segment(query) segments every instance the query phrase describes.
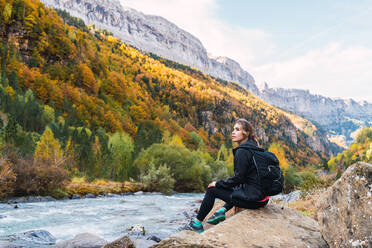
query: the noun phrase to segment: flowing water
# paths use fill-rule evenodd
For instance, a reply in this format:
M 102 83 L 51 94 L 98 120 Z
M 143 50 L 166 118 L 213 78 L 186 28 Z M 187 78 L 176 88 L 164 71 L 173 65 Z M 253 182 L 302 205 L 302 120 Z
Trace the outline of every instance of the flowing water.
M 143 225 L 147 233 L 154 235 L 162 239 L 176 232 L 177 228 L 187 221 L 186 214 L 199 207 L 203 194 L 176 194 L 169 196 L 158 194 L 141 194 L 139 195 L 130 195 L 114 197 L 107 197 L 87 199 L 67 200 L 54 201 L 50 202 L 24 203 L 18 204 L 18 209 L 14 209 L 14 205 L 6 204 L 0 204 L 0 239 L 12 234 L 32 230 L 38 230 L 40 229 L 48 231 L 59 241 L 65 240 L 73 238 L 77 234 L 87 232 L 97 235 L 109 241 L 112 241 L 126 234 L 129 227 L 138 224 Z

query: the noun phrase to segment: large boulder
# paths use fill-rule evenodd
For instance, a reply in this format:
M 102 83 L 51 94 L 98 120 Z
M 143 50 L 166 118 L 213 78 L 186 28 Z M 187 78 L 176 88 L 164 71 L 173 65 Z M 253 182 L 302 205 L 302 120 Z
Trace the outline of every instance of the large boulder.
M 28 231 L 20 233 L 16 233 L 9 236 L 8 235 L 8 240 L 15 245 L 23 246 L 28 247 L 37 247 L 51 245 L 55 244 L 56 240 L 56 239 L 52 234 L 45 230 L 30 230 L 32 231 Z
M 280 206 L 273 204 L 269 204 L 264 208 L 257 210 L 244 210 L 229 218 L 225 221 L 207 230 L 201 234 L 189 231 L 183 231 L 163 240 L 153 247 L 161 248 L 170 247 L 230 247 L 234 248 L 239 247 L 255 248 L 262 247 L 309 247 L 313 248 L 328 247 L 326 243 L 322 238 L 316 221 L 310 218 L 305 216 L 294 210 L 286 207 L 282 210 Z
M 83 233 L 77 235 L 72 239 L 60 242 L 59 242 L 53 247 L 56 248 L 100 248 L 106 245 L 107 241 L 96 235 L 88 233 Z
M 135 246 L 133 242 L 131 240 L 127 235 L 124 236 L 104 246 L 104 248 L 135 248 Z
M 348 168 L 338 180 L 320 197 L 316 205 L 318 210 L 317 214 L 321 232 L 324 238 L 331 247 L 372 247 L 372 170 L 372 165 L 364 162 L 358 162 Z

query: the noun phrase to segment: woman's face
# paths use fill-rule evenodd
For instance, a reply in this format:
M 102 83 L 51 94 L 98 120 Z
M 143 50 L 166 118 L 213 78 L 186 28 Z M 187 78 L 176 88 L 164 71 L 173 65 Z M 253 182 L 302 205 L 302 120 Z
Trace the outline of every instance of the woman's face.
M 243 143 L 244 140 L 247 139 L 248 136 L 246 132 L 244 131 L 243 130 L 241 124 L 237 124 L 239 123 L 235 124 L 232 133 L 232 140 L 233 142 L 237 142 L 239 144 Z

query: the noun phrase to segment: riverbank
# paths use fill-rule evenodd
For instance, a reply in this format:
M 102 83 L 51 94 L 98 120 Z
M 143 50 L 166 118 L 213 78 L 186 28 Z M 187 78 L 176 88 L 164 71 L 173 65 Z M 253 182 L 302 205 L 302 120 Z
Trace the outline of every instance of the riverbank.
M 91 182 L 87 182 L 83 177 L 74 177 L 66 186 L 64 189 L 60 189 L 49 192 L 46 196 L 35 196 L 29 195 L 8 197 L 1 200 L 6 203 L 33 202 L 50 201 L 62 199 L 74 199 L 81 198 L 85 197 L 92 198 L 99 196 L 109 196 L 114 194 L 118 195 L 137 192 L 142 191 L 146 191 L 145 185 L 139 182 L 117 182 L 100 179 Z

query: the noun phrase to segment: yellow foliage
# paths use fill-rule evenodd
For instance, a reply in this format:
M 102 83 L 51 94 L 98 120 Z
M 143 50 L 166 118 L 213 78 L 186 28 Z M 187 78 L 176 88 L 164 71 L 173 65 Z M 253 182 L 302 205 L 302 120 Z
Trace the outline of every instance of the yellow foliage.
M 284 176 L 286 172 L 286 171 L 289 167 L 289 164 L 285 156 L 285 152 L 283 148 L 280 144 L 273 142 L 270 146 L 268 150 L 270 152 L 274 153 L 277 157 L 279 161 L 280 165 L 280 167 L 283 171 Z
M 61 146 L 58 141 L 54 137 L 53 132 L 47 127 L 40 139 L 41 140 L 37 142 L 36 148 L 34 154 L 34 159 L 37 164 L 38 162 L 45 163 L 50 165 L 59 166 L 64 162 L 63 154 L 62 151 Z
M 3 13 L 3 18 L 6 23 L 7 23 L 10 18 L 12 14 L 12 8 L 11 4 L 7 3 L 4 8 Z
M 86 181 L 85 177 L 74 177 L 71 179 L 71 183 L 82 183 L 86 182 Z
M 118 38 L 115 37 L 110 35 L 111 36 L 107 36 L 107 41 L 114 43 L 117 43 L 119 41 Z
M 7 86 L 5 89 L 5 93 L 9 95 L 13 100 L 14 98 L 15 92 L 13 88 L 11 86 Z
M 171 139 L 169 143 L 171 145 L 179 146 L 184 147 L 184 145 L 182 139 L 181 140 L 180 136 L 176 135 L 174 135 Z

